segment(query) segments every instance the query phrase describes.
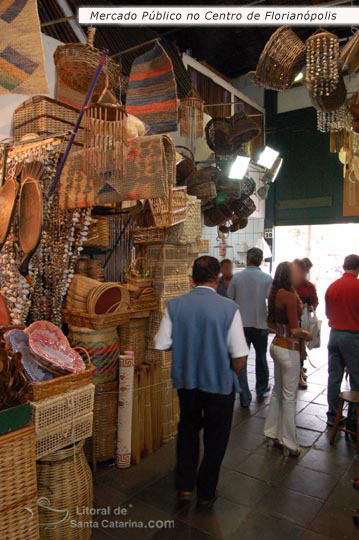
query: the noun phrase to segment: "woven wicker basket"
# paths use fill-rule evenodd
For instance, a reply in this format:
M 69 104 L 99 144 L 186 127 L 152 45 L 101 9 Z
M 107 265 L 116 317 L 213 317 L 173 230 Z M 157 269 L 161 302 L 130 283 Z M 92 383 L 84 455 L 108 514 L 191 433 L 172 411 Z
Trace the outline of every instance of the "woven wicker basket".
M 130 308 L 131 314 L 145 311 L 154 310 L 158 309 L 158 297 L 153 295 L 149 295 L 142 298 L 134 299 L 131 300 L 131 306 Z
M 287 89 L 293 84 L 294 80 L 305 64 L 306 52 L 305 45 L 290 27 L 281 27 L 274 32 L 265 46 L 260 56 L 257 66 L 256 71 L 248 74 L 250 79 L 256 84 L 265 88 L 282 91 Z
M 162 246 L 149 246 L 147 249 L 147 256 L 148 260 L 151 265 L 155 262 L 171 262 L 183 261 L 187 259 L 187 246 L 177 246 L 169 244 L 165 244 Z
M 130 312 L 120 312 L 98 315 L 63 309 L 62 312 L 63 318 L 63 322 L 75 326 L 93 329 L 103 329 L 117 327 L 128 322 L 130 316 Z
M 106 216 L 93 216 L 91 225 L 90 225 L 86 241 L 84 242 L 84 246 L 91 247 L 95 247 L 107 249 L 109 246 L 109 222 Z
M 94 413 L 94 424 L 93 437 L 89 442 L 92 447 L 92 458 L 94 467 L 97 462 L 109 461 L 115 457 L 116 434 L 117 426 L 118 398 L 118 381 L 113 382 L 102 384 L 96 386 Z
M 92 381 L 95 385 L 111 382 L 117 379 L 118 365 L 118 357 L 120 350 L 120 345 L 117 327 L 96 330 L 84 327 L 80 327 L 69 325 L 69 340 L 72 345 L 83 347 L 88 353 L 95 368 L 93 375 Z
M 165 239 L 165 233 L 164 229 L 159 228 L 155 227 L 139 227 L 131 231 L 131 240 L 134 245 L 151 245 L 160 244 L 164 243 Z
M 145 360 L 146 341 L 148 322 L 148 318 L 140 318 L 136 319 L 132 319 L 125 325 L 121 326 L 120 331 L 120 344 L 121 352 L 130 351 L 134 352 L 135 362 L 137 366 L 141 365 Z
M 155 226 L 159 228 L 167 228 L 182 222 L 187 218 L 187 187 L 183 186 L 169 188 L 169 197 L 148 199 L 152 214 Z
M 85 371 L 74 374 L 60 376 L 50 380 L 42 382 L 29 382 L 30 389 L 29 400 L 32 401 L 37 401 L 57 395 L 61 394 L 68 391 L 78 389 L 91 383 L 92 378 L 95 368 L 92 364 L 87 366 Z
M 41 135 L 61 134 L 72 130 L 77 120 L 79 113 L 78 109 L 54 99 L 43 96 L 35 96 L 23 102 L 20 106 L 15 109 L 13 117 L 13 136 L 17 140 L 30 133 L 35 133 L 40 136 Z M 75 145 L 82 145 L 84 140 L 84 132 L 82 124 L 77 133 L 75 141 Z
M 1 480 L 0 499 L 0 539 L 5 540 L 39 540 L 36 472 L 35 457 L 35 445 L 34 428 L 30 426 L 25 428 L 0 436 L 0 476 Z
M 345 102 L 347 94 L 345 85 L 344 80 L 342 76 L 340 76 L 338 85 L 334 92 L 329 95 L 315 96 L 309 87 L 309 92 L 310 98 L 314 107 L 318 110 L 324 112 L 331 112 L 339 109 Z
M 154 280 L 158 281 L 168 279 L 182 279 L 186 277 L 188 273 L 187 261 L 162 261 L 160 262 L 154 262 L 150 266 L 153 273 Z
M 189 292 L 190 288 L 189 279 L 185 274 L 184 276 L 180 276 L 176 279 L 167 279 L 159 281 L 154 281 L 153 285 L 156 293 L 161 296 L 168 296 L 181 295 Z
M 62 394 L 31 403 L 32 413 L 32 419 L 35 429 L 36 436 L 40 434 L 44 431 L 60 426 L 72 421 L 73 419 L 89 413 L 93 412 L 94 398 L 94 391 L 95 387 L 92 383 L 76 390 L 71 390 Z
M 194 242 L 200 238 L 202 230 L 201 215 L 201 201 L 193 196 L 188 196 L 187 216 L 185 221 L 170 228 L 166 232 L 166 243 L 181 244 L 186 245 Z
M 37 463 L 37 472 L 39 495 L 39 513 L 41 540 L 89 540 L 91 536 L 91 517 L 87 515 L 78 515 L 78 509 L 91 509 L 93 505 L 93 482 L 92 475 L 83 450 L 83 440 L 74 446 L 58 451 L 43 458 Z M 73 521 L 78 525 L 73 527 Z
M 93 46 L 95 29 L 89 28 L 88 44 L 76 43 L 69 43 L 58 46 L 54 54 L 54 61 L 58 75 L 65 84 L 72 89 L 79 92 L 87 92 L 90 86 L 102 55 L 101 51 Z M 111 89 L 119 84 L 120 74 L 120 66 L 108 57 L 100 73 L 93 95 L 98 96 L 107 88 Z
M 172 352 L 170 351 L 161 351 L 153 349 L 148 348 L 146 352 L 146 363 L 150 364 L 154 364 L 154 363 L 158 364 L 161 368 L 165 368 L 170 369 L 172 364 Z M 170 373 L 169 376 L 170 378 Z
M 65 424 L 44 430 L 36 436 L 36 459 L 39 459 L 49 454 L 81 440 L 91 437 L 93 429 L 93 414 L 92 412 L 73 419 Z

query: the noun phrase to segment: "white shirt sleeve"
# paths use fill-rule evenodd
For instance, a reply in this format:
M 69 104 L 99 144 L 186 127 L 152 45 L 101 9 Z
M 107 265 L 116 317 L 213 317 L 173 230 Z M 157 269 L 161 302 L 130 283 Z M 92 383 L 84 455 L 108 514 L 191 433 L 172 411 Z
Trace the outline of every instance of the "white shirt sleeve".
M 161 321 L 159 329 L 155 337 L 155 348 L 158 350 L 167 350 L 171 348 L 172 344 L 172 322 L 169 315 L 167 308 L 166 307 L 164 315 Z
M 230 328 L 228 334 L 227 342 L 231 358 L 237 358 L 247 356 L 249 352 L 248 346 L 245 338 L 241 316 L 239 310 L 237 310 L 234 317 Z

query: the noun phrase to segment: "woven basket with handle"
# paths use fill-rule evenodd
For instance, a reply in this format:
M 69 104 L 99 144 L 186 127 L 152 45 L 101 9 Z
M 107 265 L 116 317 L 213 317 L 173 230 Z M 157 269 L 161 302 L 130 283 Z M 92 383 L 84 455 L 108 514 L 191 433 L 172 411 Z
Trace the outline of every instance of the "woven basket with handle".
M 248 74 L 249 79 L 259 86 L 269 89 L 282 91 L 287 89 L 293 84 L 294 80 L 305 64 L 306 49 L 304 44 L 291 28 L 285 26 L 278 29 L 274 32 L 265 46 L 261 54 L 255 71 Z

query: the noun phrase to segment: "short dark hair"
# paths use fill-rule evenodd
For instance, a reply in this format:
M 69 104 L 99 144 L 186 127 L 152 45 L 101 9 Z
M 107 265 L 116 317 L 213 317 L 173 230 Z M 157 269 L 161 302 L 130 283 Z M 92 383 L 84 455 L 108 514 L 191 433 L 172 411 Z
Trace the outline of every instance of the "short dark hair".
M 306 274 L 308 272 L 308 268 L 304 260 L 305 259 L 296 259 L 292 262 L 299 267 L 302 272 Z
M 217 280 L 220 272 L 220 265 L 218 260 L 214 257 L 209 256 L 205 255 L 200 257 L 196 259 L 193 265 L 192 276 L 195 283 L 198 284 L 209 282 L 213 282 Z
M 344 260 L 343 269 L 347 271 L 359 269 L 359 256 L 354 254 L 353 254 L 346 256 Z
M 220 263 L 220 267 L 222 267 L 222 265 L 228 263 L 232 264 L 232 261 L 231 260 L 227 258 L 228 259 L 223 259 Z
M 306 257 L 302 259 L 308 271 L 313 267 L 313 264 L 311 260 L 307 257 Z
M 247 261 L 251 264 L 255 266 L 260 266 L 263 260 L 263 251 L 260 249 L 255 247 L 250 249 L 249 249 L 247 253 Z

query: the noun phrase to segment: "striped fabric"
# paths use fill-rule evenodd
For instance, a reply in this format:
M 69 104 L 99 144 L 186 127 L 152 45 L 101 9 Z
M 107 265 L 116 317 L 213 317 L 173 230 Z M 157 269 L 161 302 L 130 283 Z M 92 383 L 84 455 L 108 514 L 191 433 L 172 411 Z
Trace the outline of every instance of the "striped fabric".
M 149 135 L 166 133 L 177 130 L 178 120 L 178 111 L 177 88 L 172 63 L 170 58 L 160 44 L 156 43 L 152 49 L 139 57 L 132 64 L 129 80 L 126 103 L 127 112 L 134 115 L 143 121 L 148 129 L 147 134 Z
M 48 94 L 48 88 L 44 70 L 43 54 L 39 20 L 37 10 L 37 0 L 0 0 L 0 96 L 11 93 L 26 94 Z

